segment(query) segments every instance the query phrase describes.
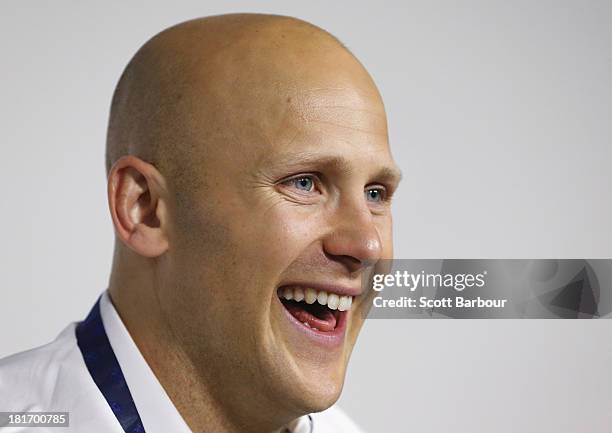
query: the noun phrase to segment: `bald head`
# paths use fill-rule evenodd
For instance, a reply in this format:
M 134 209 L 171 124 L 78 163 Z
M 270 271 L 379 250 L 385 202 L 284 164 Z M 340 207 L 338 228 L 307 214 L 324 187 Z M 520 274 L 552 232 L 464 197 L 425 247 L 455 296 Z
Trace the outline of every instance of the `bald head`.
M 203 184 L 202 162 L 207 158 L 209 146 L 229 148 L 239 142 L 249 141 L 254 145 L 259 140 L 281 140 L 293 131 L 282 130 L 292 106 L 308 104 L 309 95 L 302 92 L 315 92 L 321 88 L 342 88 L 343 84 L 356 79 L 364 84 L 361 91 L 376 93 L 376 88 L 363 68 L 351 53 L 333 36 L 312 24 L 291 17 L 257 14 L 232 14 L 197 19 L 178 24 L 159 33 L 142 46 L 125 68 L 113 96 L 107 137 L 106 160 L 107 173 L 118 158 L 124 155 L 134 155 L 156 166 L 179 194 L 184 189 L 194 189 Z

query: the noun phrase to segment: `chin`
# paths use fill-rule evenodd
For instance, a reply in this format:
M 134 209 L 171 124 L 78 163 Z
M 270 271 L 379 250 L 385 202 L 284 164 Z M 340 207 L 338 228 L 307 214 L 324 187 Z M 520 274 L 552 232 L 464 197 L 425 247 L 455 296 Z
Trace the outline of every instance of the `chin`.
M 294 401 L 294 406 L 298 408 L 301 415 L 315 412 L 320 412 L 327 409 L 337 402 L 341 394 L 343 386 L 343 381 L 339 383 L 335 382 L 323 382 L 319 381 L 314 387 L 312 382 L 300 392 L 296 392 L 296 388 L 293 389 L 289 398 Z
M 286 376 L 289 380 L 283 384 L 283 400 L 288 403 L 294 408 L 295 412 L 301 415 L 325 410 L 335 404 L 340 397 L 344 384 L 346 369 L 346 364 L 343 359 L 339 359 L 333 364 L 321 364 L 314 362 L 310 359 L 299 359 L 293 358 L 284 365 L 293 365 L 297 368 Z

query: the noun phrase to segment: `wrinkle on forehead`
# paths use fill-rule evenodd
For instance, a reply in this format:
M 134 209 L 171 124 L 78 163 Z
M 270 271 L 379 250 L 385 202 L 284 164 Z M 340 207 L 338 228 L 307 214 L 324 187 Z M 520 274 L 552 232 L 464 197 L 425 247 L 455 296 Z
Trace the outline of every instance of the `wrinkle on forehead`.
M 364 92 L 353 86 L 326 87 L 299 89 L 295 88 L 288 90 L 286 99 L 282 104 L 282 114 L 274 128 L 268 128 L 266 132 L 262 132 L 267 142 L 274 147 L 275 151 L 279 151 L 283 148 L 291 146 L 294 142 L 305 143 L 316 146 L 318 141 L 327 138 L 320 144 L 344 141 L 353 141 L 357 148 L 361 142 L 378 142 L 387 147 L 388 139 L 386 118 L 383 105 L 378 95 L 371 92 Z
M 369 134 L 376 134 L 386 136 L 386 118 L 383 106 L 378 101 L 377 95 L 361 91 L 353 87 L 346 87 L 342 88 L 324 88 L 308 90 L 297 92 L 294 103 L 290 107 L 292 112 L 305 123 L 321 123 L 343 128 L 348 128 Z

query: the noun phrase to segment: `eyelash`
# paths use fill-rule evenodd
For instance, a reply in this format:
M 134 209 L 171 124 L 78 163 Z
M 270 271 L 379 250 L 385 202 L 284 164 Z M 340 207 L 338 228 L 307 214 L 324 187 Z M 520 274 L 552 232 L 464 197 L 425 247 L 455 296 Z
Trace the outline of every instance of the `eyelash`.
M 386 187 L 382 185 L 373 185 L 365 188 L 364 193 L 366 194 L 370 191 L 377 190 L 381 192 L 382 198 L 378 201 L 374 201 L 374 203 L 385 203 L 390 202 L 392 193 L 390 193 Z M 315 174 L 302 174 L 280 181 L 279 183 L 289 186 L 290 183 L 303 179 L 312 179 L 313 188 L 316 188 L 317 184 L 320 183 L 319 177 Z M 307 193 L 312 191 L 304 191 Z

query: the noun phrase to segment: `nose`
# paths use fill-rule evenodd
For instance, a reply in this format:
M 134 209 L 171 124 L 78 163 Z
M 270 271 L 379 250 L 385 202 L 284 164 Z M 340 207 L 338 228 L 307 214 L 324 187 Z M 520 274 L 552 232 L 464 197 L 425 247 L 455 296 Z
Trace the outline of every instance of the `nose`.
M 380 234 L 369 209 L 365 206 L 353 206 L 347 205 L 338 207 L 335 226 L 323 240 L 323 247 L 325 252 L 331 259 L 341 263 L 352 273 L 380 259 L 382 252 L 382 243 Z

